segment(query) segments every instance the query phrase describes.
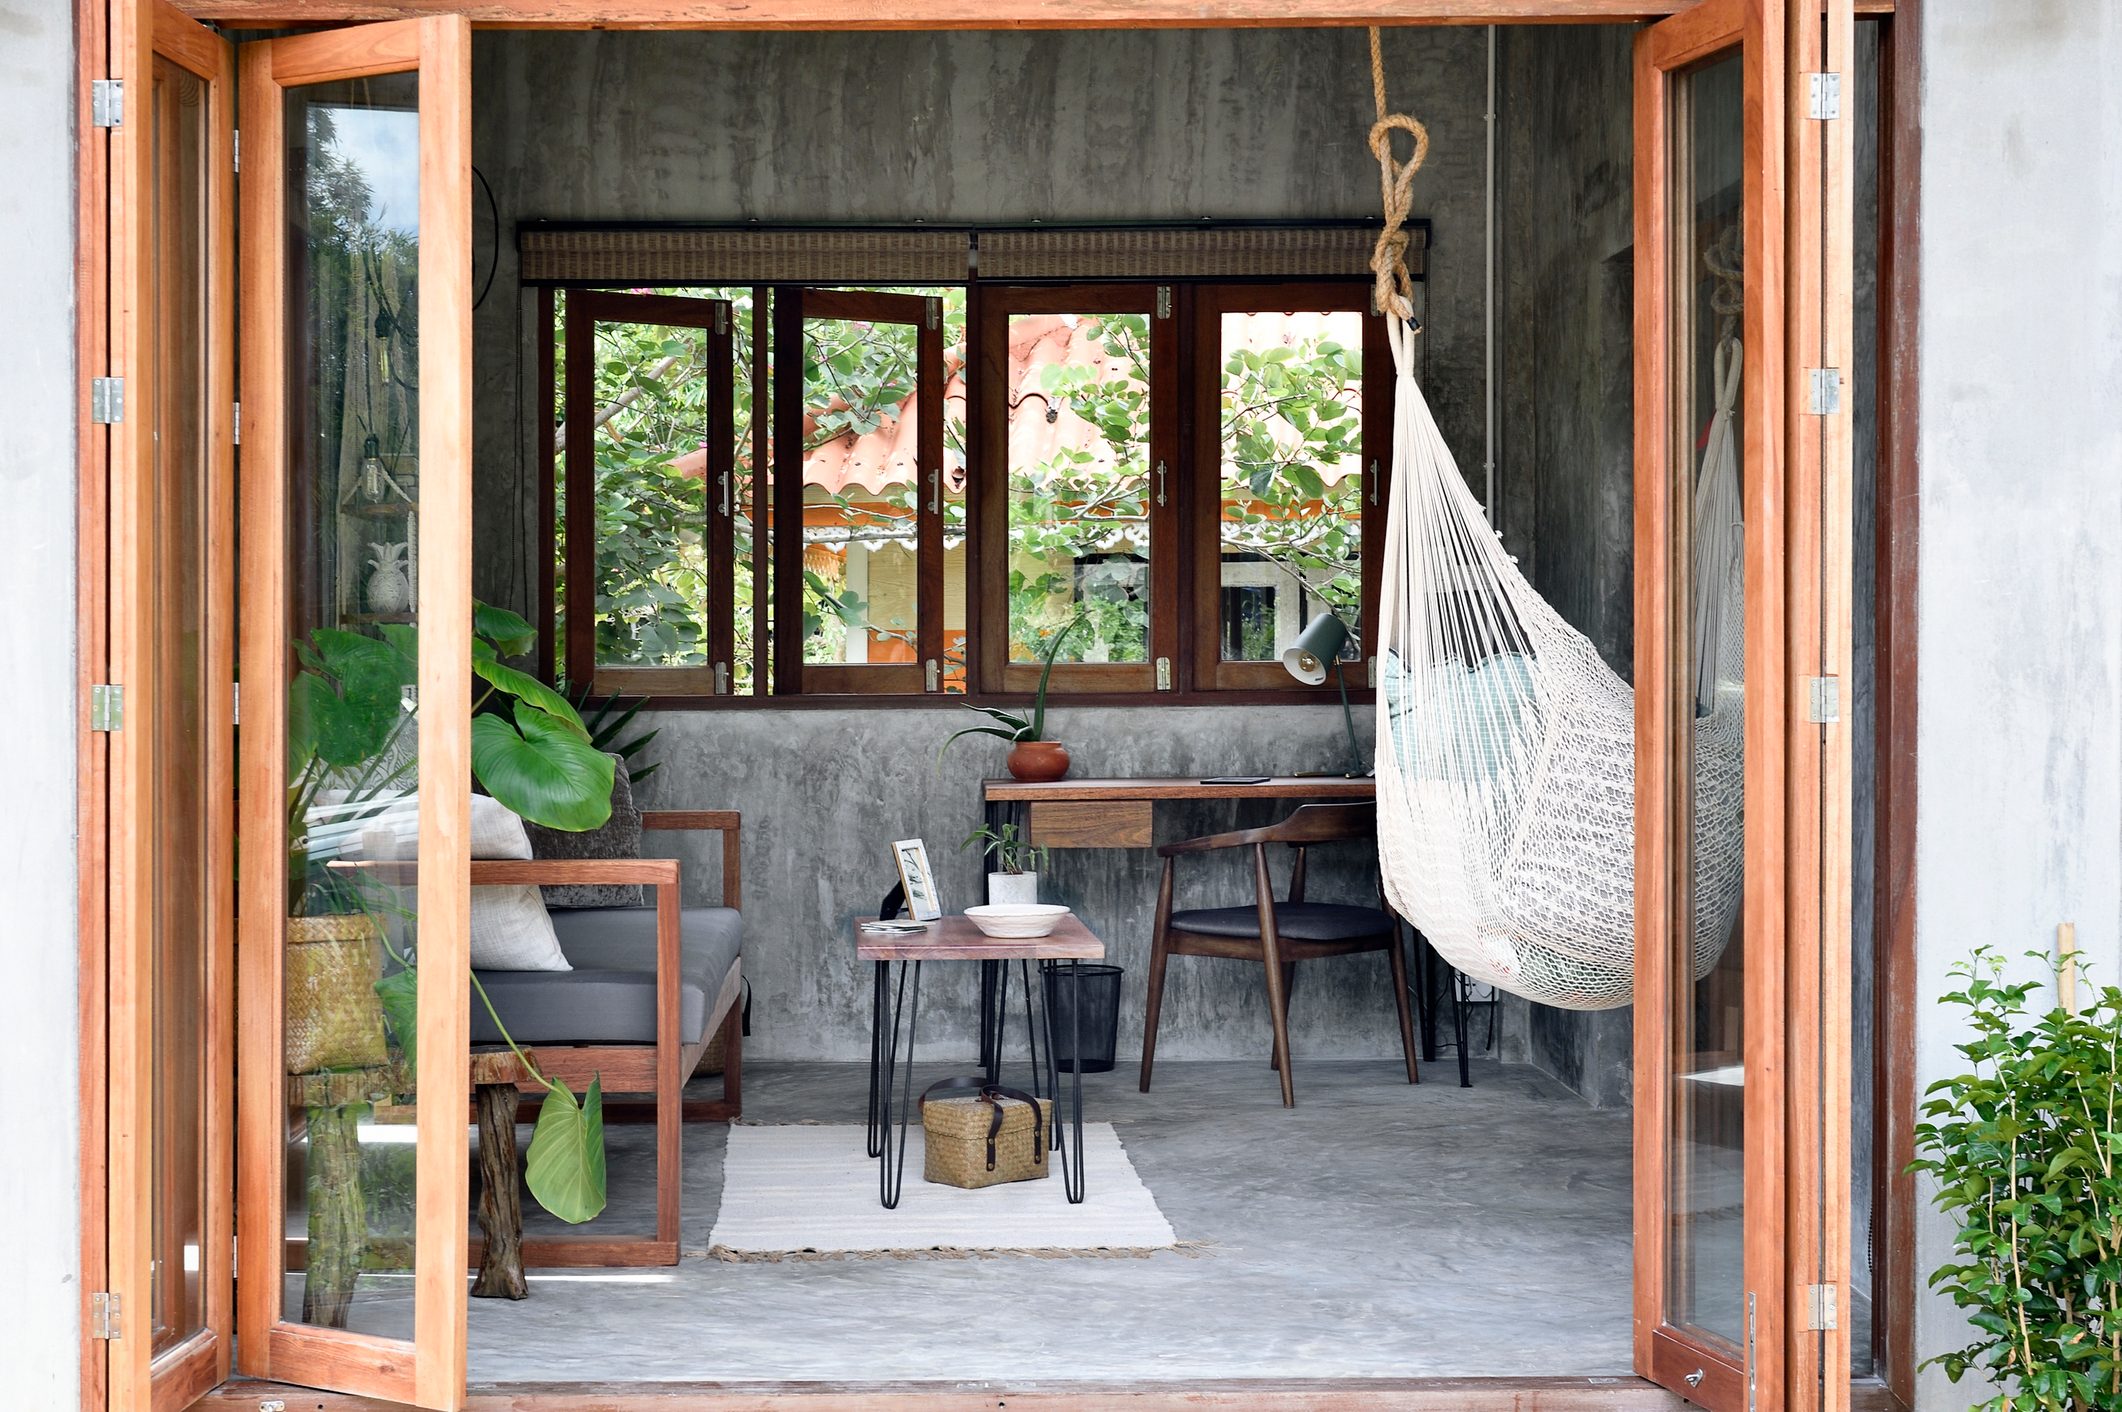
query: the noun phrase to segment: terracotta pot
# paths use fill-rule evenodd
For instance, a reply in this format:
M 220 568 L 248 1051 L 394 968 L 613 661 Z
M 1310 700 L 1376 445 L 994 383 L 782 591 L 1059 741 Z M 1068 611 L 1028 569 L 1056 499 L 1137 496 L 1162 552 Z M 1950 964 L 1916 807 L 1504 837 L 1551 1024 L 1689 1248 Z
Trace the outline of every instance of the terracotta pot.
M 1012 777 L 1022 782 L 1048 782 L 1061 779 L 1069 770 L 1070 758 L 1066 747 L 1056 741 L 1028 741 L 1015 743 L 1005 763 Z

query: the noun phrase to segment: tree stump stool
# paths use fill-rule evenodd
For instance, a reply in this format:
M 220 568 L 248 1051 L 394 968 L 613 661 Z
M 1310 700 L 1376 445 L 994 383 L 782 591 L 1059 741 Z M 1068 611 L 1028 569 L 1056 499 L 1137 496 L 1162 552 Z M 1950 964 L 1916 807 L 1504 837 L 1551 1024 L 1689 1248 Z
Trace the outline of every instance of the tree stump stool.
M 529 1077 L 527 1071 L 512 1051 L 474 1052 L 470 1057 L 470 1079 L 474 1094 L 479 1134 L 479 1220 L 484 1239 L 478 1270 L 470 1292 L 475 1297 L 521 1300 L 528 1296 L 522 1256 L 522 1219 L 516 1134 L 519 1084 Z
M 307 1232 L 302 1322 L 319 1327 L 344 1328 L 368 1245 L 367 1208 L 362 1185 L 358 1126 L 361 1116 L 376 1104 L 397 1101 L 412 1090 L 411 1076 L 401 1064 L 295 1075 L 287 1079 L 287 1102 L 305 1111 L 308 1143 L 305 1182 Z

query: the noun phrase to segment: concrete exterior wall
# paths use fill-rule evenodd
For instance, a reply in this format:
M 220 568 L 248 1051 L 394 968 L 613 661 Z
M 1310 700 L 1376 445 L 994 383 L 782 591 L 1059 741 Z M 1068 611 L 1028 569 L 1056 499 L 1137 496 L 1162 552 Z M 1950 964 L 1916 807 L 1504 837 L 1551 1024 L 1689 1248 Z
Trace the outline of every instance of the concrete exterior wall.
M 0 561 L 0 660 L 7 664 L 12 695 L 10 728 L 0 735 L 0 772 L 16 805 L 0 816 L 0 916 L 6 916 L 7 984 L 0 988 L 0 1067 L 13 1091 L 34 1101 L 35 1135 L 0 1143 L 0 1212 L 4 1212 L 5 1295 L 0 1295 L 0 1358 L 11 1406 L 61 1409 L 79 1400 L 80 1201 L 75 1176 L 79 1126 L 74 756 L 75 398 L 73 275 L 73 39 L 70 8 L 43 0 L 0 0 L 0 173 L 6 180 L 11 219 L 0 221 L 0 269 L 6 269 L 8 337 L 0 342 L 0 494 L 8 549 Z
M 2052 945 L 2056 923 L 2074 919 L 2096 984 L 2122 982 L 2122 408 L 2122 240 L 2115 219 L 2122 206 L 2122 106 L 2109 77 L 2122 65 L 2122 12 L 2101 4 L 1967 0 L 1923 7 L 1919 656 L 1917 766 L 1917 1089 L 1963 1070 L 1956 1014 L 1924 1000 L 1950 990 L 1948 967 L 1985 941 L 2011 956 Z M 1966 1326 L 1944 1298 L 1924 1296 L 1915 1311 L 1919 1359 L 1962 1345 Z M 1919 1187 L 1919 1279 L 1949 1259 L 1952 1230 Z M 1923 1373 L 1917 1407 L 1965 1406 L 1980 1395 Z

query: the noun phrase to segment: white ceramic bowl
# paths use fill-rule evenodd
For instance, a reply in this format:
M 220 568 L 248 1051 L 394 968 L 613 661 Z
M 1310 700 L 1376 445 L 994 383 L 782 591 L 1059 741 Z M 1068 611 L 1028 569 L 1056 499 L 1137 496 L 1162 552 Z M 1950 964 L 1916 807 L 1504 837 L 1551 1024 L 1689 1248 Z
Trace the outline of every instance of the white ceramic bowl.
M 985 935 L 999 939 L 1032 939 L 1049 935 L 1070 911 L 1067 906 L 1052 904 L 990 904 L 966 908 L 966 915 Z

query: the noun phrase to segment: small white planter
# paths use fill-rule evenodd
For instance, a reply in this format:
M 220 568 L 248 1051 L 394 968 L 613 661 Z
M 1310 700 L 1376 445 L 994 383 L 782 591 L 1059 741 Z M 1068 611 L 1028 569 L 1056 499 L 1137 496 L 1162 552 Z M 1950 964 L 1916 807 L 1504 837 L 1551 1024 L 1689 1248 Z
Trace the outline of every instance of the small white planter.
M 1039 875 L 1035 872 L 1020 873 L 992 872 L 988 874 L 988 901 L 995 904 L 1033 904 L 1039 902 L 1038 891 Z

